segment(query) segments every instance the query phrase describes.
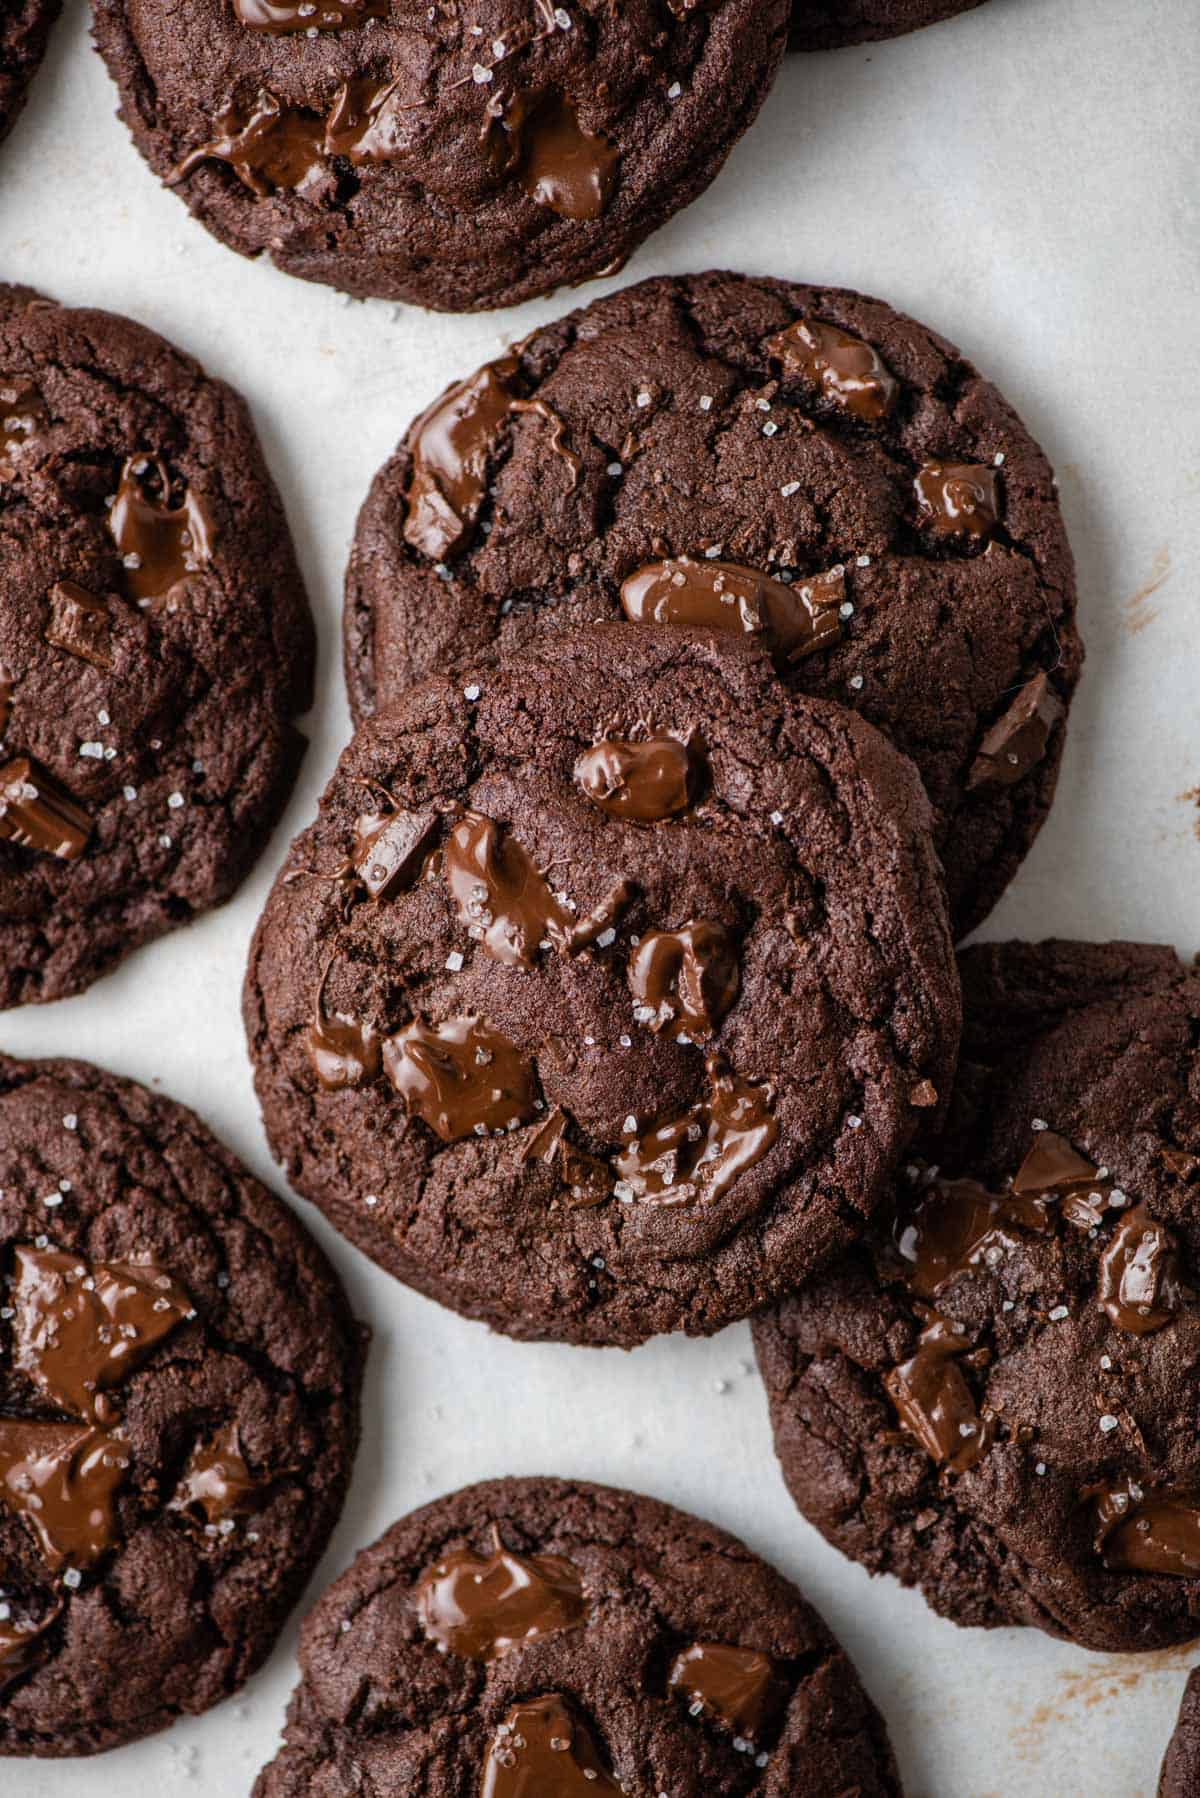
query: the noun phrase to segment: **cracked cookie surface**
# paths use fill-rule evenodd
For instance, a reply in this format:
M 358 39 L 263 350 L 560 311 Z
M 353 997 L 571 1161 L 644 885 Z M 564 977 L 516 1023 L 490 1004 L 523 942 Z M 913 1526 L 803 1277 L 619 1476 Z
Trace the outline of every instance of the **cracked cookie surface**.
M 346 673 L 356 717 L 390 701 L 414 679 L 598 618 L 677 615 L 665 586 L 638 577 L 665 567 L 694 588 L 710 558 L 768 589 L 777 581 L 811 591 L 823 629 L 800 644 L 773 631 L 769 616 L 759 630 L 789 687 L 855 707 L 917 762 L 932 800 L 956 933 L 965 935 L 993 906 L 1038 832 L 1052 796 L 1082 651 L 1074 626 L 1074 576 L 1051 468 L 1008 404 L 947 342 L 882 303 L 843 291 L 714 274 L 645 281 L 536 331 L 508 356 L 436 400 L 377 476 L 361 512 L 347 577 L 345 624 Z M 727 608 L 730 630 L 753 631 L 762 593 Z
M 964 1046 L 947 1128 L 921 1142 L 895 1200 L 851 1253 L 754 1325 L 783 1474 L 800 1509 L 844 1554 L 920 1588 L 934 1609 L 964 1625 L 1032 1624 L 1096 1650 L 1150 1650 L 1192 1639 L 1200 1612 L 1200 1463 L 1195 1428 L 1195 1368 L 1200 1352 L 1200 977 L 1164 948 L 1055 942 L 976 947 L 963 954 Z
M 793 0 L 788 47 L 794 50 L 817 50 L 873 41 L 907 33 L 951 17 L 980 5 L 983 0 Z
M 0 1056 L 0 1648 L 0 1754 L 53 1756 L 103 1751 L 205 1710 L 238 1688 L 268 1653 L 339 1515 L 357 1438 L 362 1339 L 327 1261 L 288 1211 L 183 1107 L 93 1066 L 71 1061 L 21 1062 Z
M 854 1790 L 865 1798 L 898 1798 L 901 1790 L 885 1729 L 848 1659 L 794 1587 L 725 1531 L 649 1498 L 578 1482 L 528 1478 L 486 1482 L 442 1498 L 403 1519 L 358 1557 L 305 1621 L 300 1652 L 302 1679 L 291 1702 L 284 1748 L 255 1785 L 255 1798 L 342 1798 L 417 1790 L 431 1798 L 484 1791 L 492 1798 L 528 1791 L 680 1798 L 831 1798 Z M 462 1603 L 472 1627 L 453 1627 Z
M 98 0 L 95 39 L 120 89 L 123 116 L 146 160 L 217 237 L 246 255 L 268 254 L 279 268 L 350 291 L 454 311 L 507 305 L 615 269 L 649 233 L 705 189 L 762 103 L 786 45 L 788 0 L 629 0 L 617 10 L 599 0 L 473 0 L 469 8 L 400 0 L 346 0 L 299 7 L 294 0 L 201 0 L 167 15 L 146 0 Z
M 256 932 L 243 1000 L 267 1133 L 293 1184 L 375 1260 L 428 1295 L 514 1335 L 629 1346 L 663 1330 L 710 1333 L 781 1292 L 862 1230 L 919 1118 L 948 1090 L 958 1029 L 957 983 L 926 799 L 911 766 L 852 712 L 787 696 L 761 653 L 723 637 L 605 625 L 535 641 L 497 670 L 425 682 L 359 728 L 323 798 L 316 823 L 295 841 Z
M 290 720 L 311 701 L 313 628 L 281 506 L 241 398 L 155 334 L 114 314 L 56 306 L 23 289 L 0 290 L 0 938 L 0 1005 L 54 999 L 80 991 L 136 947 L 229 897 L 254 861 L 286 799 L 304 743 Z
M 51 28 L 60 12 L 60 0 L 11 0 L 0 13 L 0 140 L 7 135 L 25 101 L 28 84 L 42 61 Z

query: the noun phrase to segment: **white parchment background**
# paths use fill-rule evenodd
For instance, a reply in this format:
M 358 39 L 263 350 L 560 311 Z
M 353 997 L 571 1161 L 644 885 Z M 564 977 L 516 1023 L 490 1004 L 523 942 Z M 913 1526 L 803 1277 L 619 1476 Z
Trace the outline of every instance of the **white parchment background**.
M 1014 402 L 1055 463 L 1077 559 L 1088 657 L 1054 815 L 986 934 L 1142 937 L 1200 951 L 1200 809 L 1181 795 L 1200 786 L 1200 613 L 1196 591 L 1200 450 L 1197 169 L 1200 20 L 1196 0 L 994 0 L 969 16 L 899 42 L 788 62 L 769 103 L 714 188 L 640 251 L 624 274 L 582 297 L 655 273 L 718 265 L 860 287 L 890 300 L 955 340 Z M 1150 1796 L 1192 1649 L 1151 1657 L 1091 1657 L 1031 1631 L 965 1632 L 935 1618 L 920 1599 L 841 1560 L 795 1515 L 779 1479 L 744 1325 L 704 1344 L 664 1338 L 633 1354 L 511 1345 L 405 1291 L 337 1239 L 303 1208 L 374 1331 L 363 1442 L 350 1501 L 313 1591 L 404 1510 L 479 1476 L 546 1471 L 627 1484 L 713 1517 L 800 1582 L 853 1653 L 893 1732 L 910 1798 Z M 0 1018 L 0 1046 L 14 1054 L 78 1054 L 154 1084 L 196 1108 L 260 1174 L 278 1185 L 257 1117 L 237 1010 L 247 938 L 288 837 L 307 820 L 348 729 L 337 648 L 341 577 L 357 507 L 375 470 L 419 406 L 514 337 L 576 302 L 569 294 L 508 313 L 456 319 L 339 298 L 222 250 L 144 168 L 114 116 L 115 94 L 88 44 L 82 0 L 70 0 L 26 113 L 0 155 L 0 277 L 131 314 L 175 340 L 248 396 L 286 501 L 321 632 L 320 694 L 302 779 L 280 832 L 235 903 L 138 955 L 82 999 Z M 294 1675 L 295 1623 L 242 1698 L 145 1743 L 89 1763 L 4 1763 L 5 1798 L 94 1798 L 116 1791 L 242 1798 L 273 1749 Z

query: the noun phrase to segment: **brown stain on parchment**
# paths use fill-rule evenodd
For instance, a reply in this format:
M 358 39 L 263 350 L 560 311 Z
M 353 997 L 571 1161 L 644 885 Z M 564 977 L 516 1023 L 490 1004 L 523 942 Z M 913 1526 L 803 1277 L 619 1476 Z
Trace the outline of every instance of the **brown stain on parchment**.
M 1197 1644 L 1193 1642 L 1146 1654 L 1101 1656 L 1081 1671 L 1058 1673 L 1051 1695 L 1013 1725 L 1012 1742 L 1021 1759 L 1037 1760 L 1044 1751 L 1047 1735 L 1057 1727 L 1078 1720 L 1078 1713 L 1126 1701 L 1145 1679 L 1178 1672 L 1181 1677 L 1196 1660 Z
M 1196 811 L 1196 816 L 1193 822 L 1193 829 L 1196 836 L 1200 840 L 1200 786 L 1183 792 L 1177 796 L 1179 800 L 1194 807 Z
M 1147 603 L 1157 593 L 1170 578 L 1172 571 L 1169 550 L 1165 544 L 1155 555 L 1149 579 L 1123 603 L 1123 627 L 1130 636 L 1138 634 L 1157 619 L 1161 610 Z

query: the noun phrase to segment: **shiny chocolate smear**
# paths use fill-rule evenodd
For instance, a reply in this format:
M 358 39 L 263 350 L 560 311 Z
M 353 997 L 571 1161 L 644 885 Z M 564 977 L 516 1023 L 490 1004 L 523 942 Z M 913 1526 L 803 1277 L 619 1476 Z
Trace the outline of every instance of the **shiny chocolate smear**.
M 998 523 L 1000 515 L 999 481 L 995 469 L 989 466 L 931 461 L 923 466 L 915 480 L 915 490 L 921 522 L 936 536 L 983 539 L 991 535 Z
M 357 819 L 351 865 L 372 899 L 383 901 L 412 886 L 420 873 L 425 855 L 437 833 L 440 821 L 437 813 L 430 811 L 415 812 L 397 808 L 388 812 L 364 814 Z
M 66 861 L 77 861 L 83 854 L 91 834 L 92 818 L 48 772 L 30 757 L 20 757 L 0 766 L 0 840 Z
M 217 135 L 185 156 L 166 177 L 167 186 L 181 182 L 206 160 L 224 162 L 245 186 L 258 197 L 267 197 L 277 190 L 298 190 L 326 169 L 324 121 L 314 113 L 283 105 L 271 91 L 262 87 L 249 107 L 230 104 L 217 116 Z
M 116 1543 L 114 1497 L 129 1471 L 129 1450 L 109 1431 L 69 1424 L 0 1420 L 0 1503 L 27 1525 L 49 1570 L 55 1571 L 67 1564 L 81 1569 L 91 1565 Z
M 703 787 L 709 769 L 702 747 L 693 733 L 684 739 L 668 731 L 654 731 L 639 739 L 605 737 L 581 755 L 574 766 L 574 779 L 586 796 L 606 814 L 624 821 L 646 824 L 680 816 L 694 805 Z
M 731 1074 L 715 1056 L 707 1061 L 708 1092 L 694 1107 L 668 1116 L 627 1141 L 614 1162 L 619 1176 L 616 1197 L 660 1205 L 719 1200 L 739 1178 L 766 1156 L 778 1137 L 778 1124 L 771 1110 L 773 1095 L 769 1086 L 748 1083 Z
M 845 599 L 844 571 L 840 568 L 785 584 L 747 566 L 683 556 L 641 567 L 621 584 L 621 603 L 626 616 L 634 622 L 692 626 L 763 638 L 786 660 L 792 663 L 839 640 L 843 629 L 840 608 Z
M 314 32 L 338 32 L 359 27 L 369 19 L 387 18 L 391 11 L 391 0 L 337 0 L 336 4 L 315 0 L 233 0 L 234 13 L 238 20 L 249 29 L 271 35 L 285 35 Z
M 778 359 L 787 372 L 795 372 L 821 391 L 822 395 L 850 415 L 866 422 L 879 422 L 892 411 L 900 386 L 871 344 L 827 322 L 802 318 L 767 342 L 767 353 Z
M 319 1083 L 325 1091 L 336 1092 L 368 1084 L 378 1076 L 382 1067 L 382 1053 L 380 1039 L 372 1026 L 340 1013 L 330 1016 L 324 1013 L 318 1000 L 318 1007 L 305 1038 L 306 1051 Z
M 1096 1523 L 1095 1546 L 1108 1570 L 1194 1578 L 1200 1574 L 1200 1495 L 1147 1492 L 1135 1482 L 1125 1481 L 1102 1488 L 1096 1495 Z
M 432 561 L 447 560 L 463 552 L 472 538 L 486 489 L 488 462 L 501 429 L 510 414 L 515 396 L 511 387 L 519 366 L 514 356 L 486 365 L 466 380 L 450 386 L 417 421 L 407 437 L 412 470 L 408 486 L 404 541 Z
M 737 941 L 722 924 L 702 918 L 682 926 L 678 931 L 656 930 L 643 935 L 629 963 L 628 975 L 636 1020 L 655 1034 L 664 1032 L 673 1037 L 685 1036 L 692 1041 L 710 1037 L 737 998 L 740 988 L 740 964 Z
M 1046 1205 L 1039 1198 L 1011 1193 L 996 1195 L 971 1179 L 952 1180 L 937 1179 L 922 1186 L 902 1203 L 893 1226 L 893 1239 L 913 1292 L 930 1299 L 958 1275 L 975 1267 L 994 1250 L 997 1254 L 1017 1243 L 1016 1231 L 1046 1232 L 1053 1226 Z
M 261 1483 L 251 1472 L 242 1453 L 236 1424 L 230 1422 L 209 1439 L 196 1444 L 187 1462 L 178 1487 L 168 1506 L 169 1510 L 185 1514 L 210 1526 L 219 1526 L 223 1521 L 252 1512 L 257 1508 L 262 1490 Z
M 109 514 L 109 529 L 123 564 L 126 592 L 133 599 L 159 599 L 189 575 L 206 568 L 211 558 L 211 524 L 198 497 L 188 488 L 180 505 L 170 505 L 170 478 L 161 459 L 139 456 L 126 460 Z M 154 475 L 158 494 L 147 490 L 146 475 Z
M 49 413 L 39 389 L 26 377 L 0 373 L 0 473 L 10 472 L 16 463 L 18 451 L 35 436 L 39 426 L 47 421 Z
M 484 1765 L 479 1798 L 620 1798 L 623 1790 L 606 1770 L 595 1739 L 568 1699 L 556 1693 L 518 1702 L 496 1728 Z
M 1160 1329 L 1173 1320 L 1180 1297 L 1177 1248 L 1170 1230 L 1153 1219 L 1143 1203 L 1122 1217 L 1100 1260 L 1099 1301 L 1109 1318 L 1119 1329 L 1135 1335 L 1147 1335 Z
M 534 107 L 520 131 L 521 155 L 518 179 L 531 200 L 574 222 L 599 219 L 608 206 L 617 183 L 620 152 L 604 135 L 590 133 L 581 125 L 576 109 L 568 99 L 551 95 Z
M 356 168 L 390 162 L 402 157 L 412 147 L 407 115 L 423 110 L 427 104 L 422 100 L 405 102 L 400 96 L 406 83 L 403 77 L 376 80 L 368 77 L 357 77 L 345 83 L 339 90 L 326 121 L 324 144 L 326 154 L 346 156 Z
M 56 1605 L 39 1621 L 11 1616 L 0 1622 L 0 1694 L 10 1684 L 33 1667 L 39 1659 L 39 1650 L 48 1631 L 61 1613 L 61 1605 Z
M 669 1688 L 681 1694 L 693 1709 L 711 1717 L 741 1737 L 752 1740 L 762 1732 L 777 1683 L 772 1660 L 762 1652 L 721 1643 L 697 1642 L 676 1656 L 669 1675 Z
M 96 1415 L 98 1395 L 124 1381 L 145 1359 L 153 1348 L 194 1313 L 190 1297 L 164 1270 L 149 1262 L 93 1262 L 73 1253 L 18 1244 L 8 1303 L 13 1311 L 14 1365 L 30 1376 L 53 1403 L 86 1420 Z
M 568 1559 L 558 1555 L 522 1555 L 504 1548 L 498 1529 L 493 1530 L 495 1550 L 485 1557 L 466 1546 L 446 1554 L 423 1573 L 417 1585 L 417 1603 L 422 1625 L 430 1638 L 444 1648 L 473 1661 L 490 1662 L 531 1641 L 579 1624 L 586 1610 L 581 1571 Z
M 570 932 L 570 919 L 516 837 L 479 813 L 468 813 L 452 829 L 443 854 L 443 872 L 460 920 L 496 961 L 531 969 L 541 948 L 566 948 Z
M 883 1382 L 904 1427 L 937 1465 L 959 1474 L 974 1466 L 989 1447 L 994 1434 L 994 1422 L 981 1418 L 957 1360 L 972 1347 L 956 1325 L 934 1313 L 919 1335 L 916 1354 L 884 1375 Z
M 410 1116 L 418 1117 L 444 1141 L 510 1129 L 531 1120 L 539 1106 L 533 1062 L 506 1037 L 479 1017 L 464 1015 L 432 1027 L 417 1020 L 384 1042 L 384 1070 Z
M 1043 758 L 1053 729 L 1063 714 L 1063 704 L 1044 672 L 1040 672 L 1018 692 L 1004 713 L 985 733 L 967 779 L 968 789 L 1011 786 L 1026 776 Z
M 92 593 L 77 583 L 68 580 L 57 583 L 49 592 L 50 619 L 43 633 L 47 643 L 80 660 L 107 671 L 113 668 L 112 643 L 112 621 L 107 600 Z

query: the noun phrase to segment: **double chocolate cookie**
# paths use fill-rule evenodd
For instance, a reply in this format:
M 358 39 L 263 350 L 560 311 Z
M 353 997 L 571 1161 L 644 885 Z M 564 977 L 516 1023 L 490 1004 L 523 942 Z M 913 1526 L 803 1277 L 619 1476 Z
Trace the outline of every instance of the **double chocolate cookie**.
M 397 0 L 199 0 L 168 14 L 143 0 L 96 0 L 96 40 L 120 89 L 123 116 L 147 161 L 216 236 L 245 255 L 268 254 L 281 269 L 362 296 L 375 295 L 453 311 L 507 305 L 616 268 L 647 235 L 706 188 L 762 103 L 785 47 L 790 0 L 626 0 L 618 9 L 598 0 L 474 0 L 466 7 Z
M 840 1798 L 898 1798 L 901 1789 L 885 1728 L 845 1655 L 795 1588 L 724 1531 L 648 1498 L 577 1482 L 532 1478 L 501 1480 L 469 1487 L 407 1516 L 360 1556 L 306 1619 L 300 1647 L 302 1680 L 292 1700 L 283 1749 L 255 1786 L 255 1798 L 347 1798 L 362 1791 L 515 1798 L 533 1794 L 562 1798 Z
M 1055 943 L 974 948 L 962 956 L 965 1019 L 962 1064 L 947 1129 L 922 1143 L 887 1214 L 853 1252 L 754 1326 L 784 1476 L 801 1510 L 836 1546 L 871 1569 L 919 1586 L 933 1607 L 960 1624 L 1032 1624 L 1096 1650 L 1148 1650 L 1192 1639 L 1200 1628 L 1200 1463 L 1195 1377 L 1200 1345 L 1200 977 L 1165 948 Z
M 919 1119 L 935 1112 L 949 1086 L 958 1034 L 958 990 L 926 800 L 911 766 L 853 712 L 787 696 L 759 651 L 725 637 L 612 625 L 540 638 L 503 666 L 463 680 L 431 678 L 361 727 L 275 885 L 254 941 L 243 1004 L 267 1132 L 294 1185 L 380 1264 L 430 1296 L 516 1336 L 630 1346 L 660 1331 L 712 1332 L 785 1291 L 863 1229 Z
M 265 1657 L 323 1547 L 340 1510 L 356 1441 L 362 1340 L 328 1264 L 293 1218 L 187 1110 L 130 1082 L 75 1061 L 22 1063 L 0 1056 L 0 1754 L 53 1756 L 100 1751 L 160 1729 L 181 1713 L 200 1713 L 236 1689 Z
M 797 50 L 827 49 L 900 35 L 945 19 L 978 6 L 983 0 L 793 0 L 788 47 Z
M 0 1005 L 59 998 L 82 989 L 139 945 L 227 898 L 253 862 L 286 799 L 303 743 L 290 720 L 310 702 L 313 628 L 284 517 L 243 402 L 151 331 L 104 312 L 59 307 L 22 289 L 0 288 Z
M 850 293 L 723 274 L 649 280 L 558 321 L 442 395 L 416 423 L 375 481 L 361 513 L 346 586 L 346 669 L 355 714 L 389 703 L 415 678 L 600 618 L 634 618 L 651 628 L 697 623 L 767 644 L 787 685 L 856 708 L 916 760 L 932 799 L 956 931 L 964 935 L 994 904 L 1039 830 L 1053 793 L 1082 650 L 1074 628 L 1075 580 L 1051 469 L 1009 406 L 948 343 L 882 304 Z
M 1200 1791 L 1200 1671 L 1193 1671 L 1187 1682 L 1176 1728 L 1169 1745 L 1162 1769 L 1157 1798 L 1195 1798 Z
M 6 0 L 0 11 L 0 140 L 10 130 L 25 101 L 27 86 L 42 61 L 51 28 L 60 11 L 61 0 Z

